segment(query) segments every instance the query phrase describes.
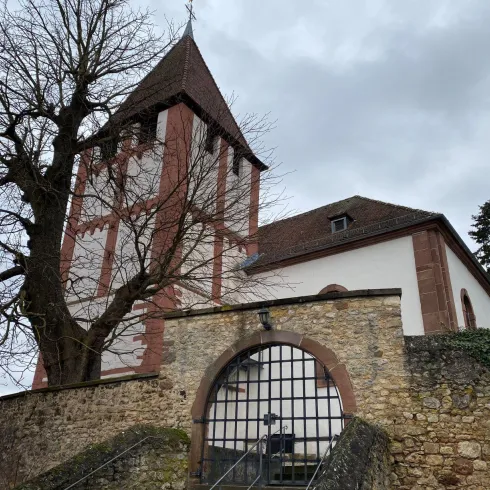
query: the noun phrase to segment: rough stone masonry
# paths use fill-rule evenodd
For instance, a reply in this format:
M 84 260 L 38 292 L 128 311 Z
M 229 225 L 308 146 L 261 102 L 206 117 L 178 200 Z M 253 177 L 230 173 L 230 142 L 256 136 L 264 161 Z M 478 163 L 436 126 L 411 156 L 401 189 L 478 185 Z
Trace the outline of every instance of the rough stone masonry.
M 18 480 L 26 480 L 66 460 L 91 444 L 100 442 L 136 424 L 183 428 L 191 437 L 190 471 L 194 469 L 199 442 L 191 411 L 202 402 L 202 386 L 215 375 L 220 363 L 253 341 L 259 342 L 277 338 L 288 338 L 304 346 L 318 344 L 334 353 L 337 364 L 330 366 L 332 376 L 343 370 L 347 373 L 352 399 L 345 403 L 355 407 L 355 415 L 383 428 L 391 439 L 392 468 L 391 482 L 392 488 L 430 490 L 451 488 L 490 489 L 490 377 L 487 369 L 463 353 L 439 348 L 433 337 L 403 338 L 400 308 L 400 290 L 380 290 L 337 293 L 267 303 L 275 327 L 269 338 L 259 323 L 257 314 L 260 304 L 203 311 L 199 314 L 174 314 L 165 320 L 165 347 L 160 372 L 143 379 L 105 382 L 58 390 L 44 390 L 1 398 L 0 439 L 2 443 L 0 470 L 15 467 Z

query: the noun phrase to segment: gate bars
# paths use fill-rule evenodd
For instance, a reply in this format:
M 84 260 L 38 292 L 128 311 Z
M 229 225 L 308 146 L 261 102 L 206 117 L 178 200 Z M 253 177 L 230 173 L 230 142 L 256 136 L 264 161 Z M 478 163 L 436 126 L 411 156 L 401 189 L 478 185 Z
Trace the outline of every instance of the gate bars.
M 248 485 L 256 478 L 259 462 L 264 455 L 263 480 L 268 484 L 305 485 L 309 482 L 325 451 L 333 439 L 343 429 L 343 417 L 341 401 L 337 388 L 327 369 L 316 358 L 299 348 L 281 344 L 271 344 L 250 349 L 233 359 L 224 369 L 216 381 L 209 395 L 205 421 L 207 429 L 203 442 L 201 457 L 201 482 L 211 483 L 232 468 L 223 482 Z M 269 436 L 266 445 L 260 445 L 266 453 L 259 457 L 258 447 L 253 452 L 251 447 L 266 431 Z M 287 425 L 289 430 L 271 437 L 271 427 L 277 422 L 280 426 Z M 242 458 L 240 465 L 235 464 Z

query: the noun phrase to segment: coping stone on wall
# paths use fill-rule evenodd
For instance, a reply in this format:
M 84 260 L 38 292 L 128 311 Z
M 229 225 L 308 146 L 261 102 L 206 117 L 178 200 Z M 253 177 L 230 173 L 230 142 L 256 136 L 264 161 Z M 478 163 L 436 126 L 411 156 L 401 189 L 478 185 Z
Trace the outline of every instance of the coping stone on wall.
M 88 388 L 103 385 L 117 384 L 130 381 L 144 381 L 150 379 L 157 378 L 160 374 L 157 372 L 153 372 L 149 373 L 145 373 L 109 378 L 101 379 L 90 381 L 49 387 L 32 390 L 26 390 L 21 392 L 0 396 L 0 401 L 27 396 L 31 394 L 36 394 L 61 391 L 65 390 L 81 388 Z
M 325 461 L 323 470 L 314 486 L 314 490 L 389 490 L 390 484 L 391 465 L 388 436 L 378 427 L 355 417 L 350 422 L 341 434 L 339 440 Z
M 166 319 L 188 317 L 198 316 L 238 311 L 243 311 L 278 306 L 299 304 L 332 300 L 338 299 L 389 296 L 401 296 L 403 291 L 399 288 L 392 288 L 388 289 L 368 289 L 337 292 L 332 292 L 324 294 L 313 295 L 276 299 L 272 300 L 228 305 L 192 310 L 181 310 L 167 313 L 162 316 Z

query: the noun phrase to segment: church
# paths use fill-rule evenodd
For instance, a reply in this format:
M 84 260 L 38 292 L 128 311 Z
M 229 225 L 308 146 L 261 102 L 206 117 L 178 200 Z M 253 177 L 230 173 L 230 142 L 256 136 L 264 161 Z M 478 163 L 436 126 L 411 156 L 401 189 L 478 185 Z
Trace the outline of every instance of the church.
M 128 146 L 115 142 L 93 150 L 99 159 L 96 171 L 88 176 L 87 167 L 80 165 L 78 177 L 78 193 L 87 196 L 73 200 L 62 250 L 65 261 L 62 273 L 67 282 L 67 301 L 75 317 L 95 318 L 116 289 L 134 272 L 135 251 L 127 247 L 129 230 L 115 209 L 128 209 L 127 214 L 143 216 L 161 198 L 171 208 L 172 182 L 176 182 L 184 166 L 191 167 L 195 182 L 187 182 L 187 187 L 194 188 L 193 205 L 209 217 L 204 232 L 195 230 L 194 244 L 176 268 L 183 278 L 195 264 L 204 264 L 205 273 L 191 274 L 168 288 L 161 297 L 134 305 L 135 316 L 147 314 L 146 320 L 133 322 L 115 339 L 103 357 L 103 378 L 156 370 L 161 356 L 165 326 L 158 312 L 176 309 L 191 309 L 248 302 L 261 299 L 274 299 L 358 290 L 401 288 L 404 335 L 422 335 L 482 327 L 490 314 L 490 278 L 444 215 L 356 196 L 259 227 L 260 185 L 267 167 L 253 152 L 223 97 L 198 48 L 190 21 L 181 39 L 142 81 L 124 103 L 116 118 L 132 119 L 144 137 L 133 137 Z M 123 155 L 126 182 L 124 202 L 114 207 L 114 193 L 108 184 L 108 170 Z M 146 217 L 142 239 L 152 251 L 145 260 L 153 260 L 158 255 L 156 239 L 149 243 L 163 212 Z M 40 362 L 34 378 L 33 388 L 42 387 L 46 382 Z M 148 149 L 151 138 L 162 142 L 158 151 Z M 257 285 L 240 290 L 238 282 Z M 185 143 L 175 143 L 180 136 Z
M 67 428 L 67 454 L 74 455 L 79 449 L 77 434 L 91 434 L 90 443 L 101 438 L 101 428 L 83 425 L 93 411 L 104 408 L 102 419 L 113 434 L 145 422 L 186 430 L 190 441 L 188 477 L 195 485 L 223 482 L 251 486 L 255 484 L 310 486 L 326 455 L 355 416 L 383 426 L 394 441 L 391 459 L 386 457 L 387 479 L 412 484 L 424 474 L 443 483 L 449 464 L 458 475 L 487 475 L 487 464 L 480 459 L 484 437 L 477 415 L 488 408 L 484 375 L 448 389 L 445 364 L 434 387 L 428 390 L 419 374 L 435 367 L 426 365 L 432 335 L 485 327 L 490 314 L 490 279 L 444 215 L 380 201 L 358 195 L 259 227 L 261 196 L 268 169 L 233 116 L 199 50 L 189 21 L 183 36 L 128 97 L 111 123 L 128 123 L 116 136 L 104 126 L 107 142 L 82 154 L 62 249 L 66 301 L 74 318 L 88 325 L 105 311 L 120 288 L 131 287 L 131 278 L 143 271 L 163 271 L 158 286 L 137 302 L 107 344 L 102 360 L 102 380 L 83 386 L 60 387 L 60 396 L 80 405 L 68 416 L 57 408 L 57 393 L 35 390 L 32 399 L 45 396 L 45 410 L 28 412 L 39 418 L 54 404 L 57 411 L 45 423 Z M 33 385 L 34 390 L 46 386 L 45 373 L 39 361 Z M 466 404 L 467 386 L 471 384 L 486 394 Z M 450 420 L 458 425 L 462 414 L 471 429 L 445 425 Z M 447 415 L 449 402 L 456 406 L 454 420 Z M 5 407 L 15 413 L 17 405 L 7 399 Z M 470 442 L 454 436 L 464 430 Z M 234 470 L 246 455 L 245 468 Z M 468 377 L 478 369 L 463 369 Z M 452 364 L 450 355 L 440 361 Z

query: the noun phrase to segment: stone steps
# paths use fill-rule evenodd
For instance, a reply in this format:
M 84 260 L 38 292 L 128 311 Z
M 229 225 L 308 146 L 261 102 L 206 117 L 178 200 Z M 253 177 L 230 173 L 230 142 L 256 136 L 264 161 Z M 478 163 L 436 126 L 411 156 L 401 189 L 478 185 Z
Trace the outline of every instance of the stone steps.
M 261 490 L 297 490 L 306 488 L 306 486 L 286 486 L 274 485 L 272 486 L 263 486 Z M 223 490 L 246 490 L 249 486 L 242 486 L 236 485 L 225 484 L 217 486 L 216 489 Z M 209 490 L 213 485 L 201 484 L 197 484 L 191 486 L 188 490 Z M 256 484 L 252 489 L 257 489 L 258 487 Z

